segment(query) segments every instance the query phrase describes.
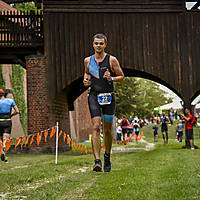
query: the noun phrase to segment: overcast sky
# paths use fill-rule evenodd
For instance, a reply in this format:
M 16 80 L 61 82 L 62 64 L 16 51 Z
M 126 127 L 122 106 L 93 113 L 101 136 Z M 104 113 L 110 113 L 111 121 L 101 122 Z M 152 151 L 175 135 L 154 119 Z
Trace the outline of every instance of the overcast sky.
M 186 5 L 187 9 L 191 9 L 191 7 L 197 2 L 193 1 L 195 2 L 187 2 Z

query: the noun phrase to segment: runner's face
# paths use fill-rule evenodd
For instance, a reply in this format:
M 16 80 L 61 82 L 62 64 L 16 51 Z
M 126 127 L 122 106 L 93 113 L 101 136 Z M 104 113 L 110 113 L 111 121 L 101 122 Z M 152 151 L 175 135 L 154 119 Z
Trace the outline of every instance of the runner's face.
M 100 53 L 104 52 L 105 47 L 106 49 L 106 44 L 104 39 L 102 38 L 103 39 L 95 38 L 93 42 L 93 46 L 96 53 Z

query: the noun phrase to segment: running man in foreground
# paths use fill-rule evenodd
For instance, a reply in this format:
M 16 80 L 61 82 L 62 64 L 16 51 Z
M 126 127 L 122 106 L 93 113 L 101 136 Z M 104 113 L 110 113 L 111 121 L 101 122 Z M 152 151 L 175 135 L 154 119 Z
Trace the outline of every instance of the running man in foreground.
M 5 94 L 4 90 L 0 89 L 0 135 L 1 141 L 3 136 L 3 146 L 1 154 L 1 160 L 5 162 L 7 162 L 7 158 L 5 156 L 5 149 L 7 140 L 9 140 L 11 132 L 12 127 L 12 123 L 11 118 L 15 115 L 19 114 L 19 112 L 18 108 L 13 100 L 9 98 L 5 98 L 6 95 Z M 11 115 L 12 108 L 14 108 L 14 111 Z
M 112 134 L 111 130 L 115 112 L 115 108 L 116 104 L 115 99 L 113 82 L 119 82 L 124 80 L 124 75 L 122 70 L 118 61 L 114 56 L 110 55 L 104 51 L 107 45 L 107 39 L 105 35 L 100 33 L 101 34 L 96 34 L 93 38 L 93 46 L 95 53 L 94 55 L 85 58 L 84 62 L 85 70 L 84 78 L 83 82 L 86 87 L 91 86 L 90 91 L 88 101 L 93 126 L 92 137 L 92 144 L 93 152 L 95 159 L 95 163 L 92 171 L 102 171 L 102 164 L 100 158 L 100 150 L 101 146 L 100 141 L 100 134 L 101 116 L 103 113 L 103 119 L 104 141 L 105 145 L 104 164 L 104 172 L 109 172 L 111 169 L 110 154 L 112 146 Z

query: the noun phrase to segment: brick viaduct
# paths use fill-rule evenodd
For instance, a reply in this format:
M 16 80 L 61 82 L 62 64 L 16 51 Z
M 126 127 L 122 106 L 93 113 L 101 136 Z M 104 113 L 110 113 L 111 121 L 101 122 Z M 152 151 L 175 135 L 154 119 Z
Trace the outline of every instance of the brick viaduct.
M 124 0 L 122 1 L 102 0 L 63 1 L 43 0 L 43 14 L 40 18 L 40 26 L 37 27 L 41 32 L 31 36 L 31 45 L 17 47 L 11 45 L 7 47 L 6 45 L 0 47 L 0 59 L 1 63 L 20 63 L 27 69 L 28 99 L 28 127 L 29 133 L 36 132 L 51 126 L 58 120 L 63 130 L 69 131 L 69 110 L 73 110 L 73 103 L 76 98 L 86 90 L 82 84 L 82 79 L 84 70 L 83 63 L 83 58 L 92 53 L 92 37 L 95 33 L 102 32 L 108 36 L 108 46 L 107 50 L 118 58 L 124 71 L 126 76 L 130 76 L 147 78 L 162 84 L 166 86 L 182 98 L 185 106 L 190 106 L 191 101 L 200 94 L 200 80 L 197 75 L 200 74 L 200 61 L 199 57 L 200 51 L 200 13 L 196 8 L 188 12 L 185 7 L 185 1 L 179 0 L 141 0 L 139 4 L 137 0 Z M 16 26 L 12 31 L 18 30 Z M 3 21 L 6 16 L 1 16 Z

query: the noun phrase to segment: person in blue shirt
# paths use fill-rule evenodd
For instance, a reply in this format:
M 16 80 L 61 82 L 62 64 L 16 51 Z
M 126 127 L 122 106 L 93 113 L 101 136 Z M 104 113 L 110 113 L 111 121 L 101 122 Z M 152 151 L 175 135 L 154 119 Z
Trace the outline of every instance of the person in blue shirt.
M 152 129 L 153 129 L 154 135 L 154 142 L 157 142 L 158 140 L 158 131 L 159 127 L 158 127 L 157 123 L 155 123 Z
M 5 149 L 7 140 L 9 140 L 11 132 L 12 126 L 12 122 L 11 118 L 15 115 L 19 114 L 19 112 L 18 108 L 13 99 L 7 98 L 6 99 L 6 95 L 3 89 L 0 89 L 0 136 L 3 146 L 1 154 L 1 160 L 5 162 L 7 162 L 7 158 L 5 156 Z M 14 110 L 13 114 L 12 112 L 12 107 Z M 3 138 L 3 142 L 2 140 Z

